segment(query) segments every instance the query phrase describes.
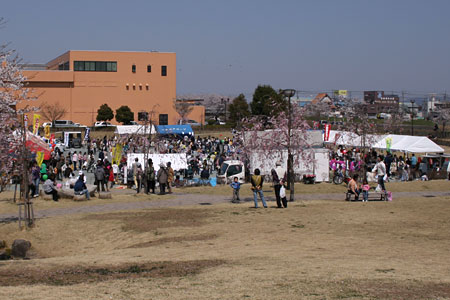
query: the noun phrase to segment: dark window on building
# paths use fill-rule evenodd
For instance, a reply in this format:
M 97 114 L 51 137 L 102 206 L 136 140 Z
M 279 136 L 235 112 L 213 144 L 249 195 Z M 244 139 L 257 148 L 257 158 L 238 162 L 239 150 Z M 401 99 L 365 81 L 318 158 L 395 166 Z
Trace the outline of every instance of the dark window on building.
M 136 73 L 136 65 L 133 64 L 132 67 L 132 73 Z
M 168 114 L 159 114 L 159 125 L 168 125 Z
M 167 76 L 167 66 L 161 66 L 161 76 Z
M 74 61 L 74 71 L 86 71 L 107 72 L 116 72 L 117 70 L 117 62 L 95 61 Z M 69 66 L 67 62 L 67 71 Z M 66 67 L 66 64 L 64 64 L 64 67 Z
M 64 62 L 66 63 L 62 63 L 58 65 L 58 70 L 69 70 L 69 62 Z
M 150 73 L 151 71 L 151 65 L 148 65 L 147 68 L 147 72 Z

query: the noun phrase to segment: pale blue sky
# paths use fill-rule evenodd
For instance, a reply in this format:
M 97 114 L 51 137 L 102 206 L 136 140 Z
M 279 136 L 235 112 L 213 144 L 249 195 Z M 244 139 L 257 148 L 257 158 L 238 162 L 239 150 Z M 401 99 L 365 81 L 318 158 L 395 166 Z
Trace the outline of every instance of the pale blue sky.
M 44 63 L 68 50 L 157 50 L 177 53 L 177 93 L 196 93 L 251 94 L 258 84 L 270 84 L 276 88 L 293 88 L 301 90 L 328 90 L 332 89 L 441 92 L 450 90 L 450 0 L 319 0 L 303 1 L 277 0 L 176 1 L 92 0 L 56 1 L 4 0 L 0 14 L 9 22 L 1 29 L 0 42 L 11 42 L 11 48 L 17 49 L 24 61 L 31 63 Z

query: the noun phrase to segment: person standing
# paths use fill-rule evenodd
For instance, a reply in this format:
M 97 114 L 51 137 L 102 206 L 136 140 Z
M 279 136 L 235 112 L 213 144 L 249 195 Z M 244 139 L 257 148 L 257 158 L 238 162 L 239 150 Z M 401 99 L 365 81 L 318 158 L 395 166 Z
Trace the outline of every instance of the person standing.
M 137 179 L 136 174 L 137 176 L 137 169 L 139 165 L 140 167 L 139 161 L 138 163 L 138 159 L 136 156 L 135 161 L 132 165 L 133 179 L 136 187 L 137 189 Z
M 75 171 L 77 170 L 78 156 L 77 152 L 75 150 L 74 153 L 72 157 L 73 166 L 73 170 Z
M 141 185 L 142 185 L 143 171 L 141 166 L 142 165 L 138 163 L 138 164 L 136 169 L 135 180 L 137 184 L 137 189 L 136 187 L 137 193 L 140 193 Z
M 273 183 L 274 187 L 277 204 L 277 207 L 280 208 L 282 207 L 282 203 L 280 195 L 280 190 L 282 185 L 281 182 L 285 182 L 286 180 L 286 169 L 282 167 L 281 168 L 281 163 L 279 160 L 276 164 L 276 168 L 272 170 L 271 174 L 272 174 Z
M 253 192 L 255 208 L 259 208 L 258 207 L 257 195 L 259 194 L 260 197 L 263 204 L 264 208 L 268 208 L 266 202 L 264 198 L 262 187 L 263 187 L 263 179 L 261 175 L 260 176 L 260 171 L 257 167 L 257 169 L 255 169 L 254 174 L 251 178 L 251 183 L 252 187 L 251 188 Z
M 377 172 L 378 178 L 378 183 L 380 186 L 381 190 L 385 193 L 386 193 L 386 190 L 384 182 L 384 178 L 387 173 L 386 172 L 386 167 L 383 161 L 383 157 L 381 155 L 377 157 L 377 163 L 373 169 L 372 172 Z
M 233 182 L 229 185 L 231 186 L 233 190 L 232 203 L 239 203 L 240 199 L 239 197 L 240 185 L 241 185 L 239 181 L 238 182 L 238 177 L 234 177 Z
M 146 170 L 146 194 L 149 194 L 151 188 L 153 194 L 155 194 L 155 168 L 154 170 L 152 159 L 148 159 L 148 162 Z
M 171 162 L 169 162 L 167 163 L 168 181 L 167 180 L 168 193 L 171 194 L 172 192 L 172 184 L 174 177 L 174 171 L 171 167 Z
M 105 177 L 105 172 L 103 166 L 103 164 L 101 160 L 99 160 L 95 171 L 94 173 L 95 177 L 95 185 L 97 185 L 97 192 L 101 193 L 100 192 L 100 186 L 101 188 L 103 193 L 105 190 L 105 181 L 104 183 Z
M 157 173 L 157 179 L 159 183 L 160 187 L 160 195 L 164 195 L 165 193 L 165 189 L 167 184 L 168 178 L 168 172 L 164 163 L 160 163 L 160 168 Z
M 38 197 L 39 195 L 39 194 L 40 174 L 40 169 L 36 162 L 37 161 L 33 161 L 33 166 L 31 171 L 32 175 L 32 184 L 33 184 L 35 188 L 32 197 Z

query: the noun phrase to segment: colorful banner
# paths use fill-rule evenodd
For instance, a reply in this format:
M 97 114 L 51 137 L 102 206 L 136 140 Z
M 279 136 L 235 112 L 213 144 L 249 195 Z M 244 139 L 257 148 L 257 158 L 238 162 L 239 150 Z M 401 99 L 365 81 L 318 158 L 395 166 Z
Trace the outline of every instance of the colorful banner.
M 334 93 L 335 96 L 347 96 L 348 92 L 347 90 L 335 90 Z
M 122 157 L 122 153 L 123 147 L 121 144 L 117 144 L 114 148 L 113 146 L 112 157 L 112 164 L 119 164 Z
M 40 124 L 41 115 L 37 114 L 34 114 L 33 117 L 33 134 L 36 135 L 38 134 L 38 131 Z
M 392 138 L 386 138 L 386 148 L 388 152 L 390 152 L 392 144 Z
M 39 150 L 36 154 L 36 161 L 39 167 L 41 167 L 42 163 L 44 159 L 44 153 L 40 151 Z
M 28 116 L 27 115 L 23 115 L 24 125 L 25 128 L 28 128 Z
M 45 136 L 47 139 L 50 139 L 50 125 L 46 125 L 44 128 Z
M 331 126 L 330 124 L 326 124 L 324 127 L 324 141 L 326 142 L 330 141 L 329 140 L 331 130 Z
M 90 128 L 86 128 L 84 140 L 87 141 L 88 140 L 90 135 L 90 131 L 91 129 Z
M 50 136 L 50 143 L 53 144 L 55 140 L 55 135 L 53 132 Z

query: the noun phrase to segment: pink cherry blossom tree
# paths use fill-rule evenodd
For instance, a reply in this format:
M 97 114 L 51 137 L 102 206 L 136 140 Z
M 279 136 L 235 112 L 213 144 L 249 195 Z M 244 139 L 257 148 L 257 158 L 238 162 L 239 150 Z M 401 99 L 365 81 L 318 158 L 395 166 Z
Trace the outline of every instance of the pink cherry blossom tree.
M 304 118 L 305 114 L 305 110 L 296 105 L 292 105 L 290 111 L 281 111 L 278 115 L 270 117 L 262 116 L 255 116 L 242 120 L 242 130 L 236 137 L 239 150 L 244 156 L 244 160 L 249 158 L 251 154 L 257 152 L 262 156 L 262 160 L 269 161 L 275 165 L 275 162 L 287 152 L 288 160 L 287 172 L 288 176 L 288 183 L 290 190 L 290 201 L 293 201 L 295 192 L 294 187 L 294 172 L 293 167 L 302 163 L 308 166 L 315 161 L 311 151 L 311 135 L 308 131 L 310 127 Z
M 31 100 L 28 95 L 28 89 L 24 87 L 26 79 L 20 70 L 19 59 L 14 50 L 10 50 L 6 44 L 0 47 L 0 172 L 3 176 L 10 174 L 14 171 L 22 173 L 22 178 L 25 179 L 27 172 L 27 158 L 29 155 L 25 149 L 26 131 L 23 124 L 24 114 L 34 110 L 27 105 L 25 109 L 17 110 L 17 104 L 21 102 Z M 27 180 L 23 181 L 22 190 L 27 191 Z M 3 24 L 2 19 L 0 19 L 0 24 Z

